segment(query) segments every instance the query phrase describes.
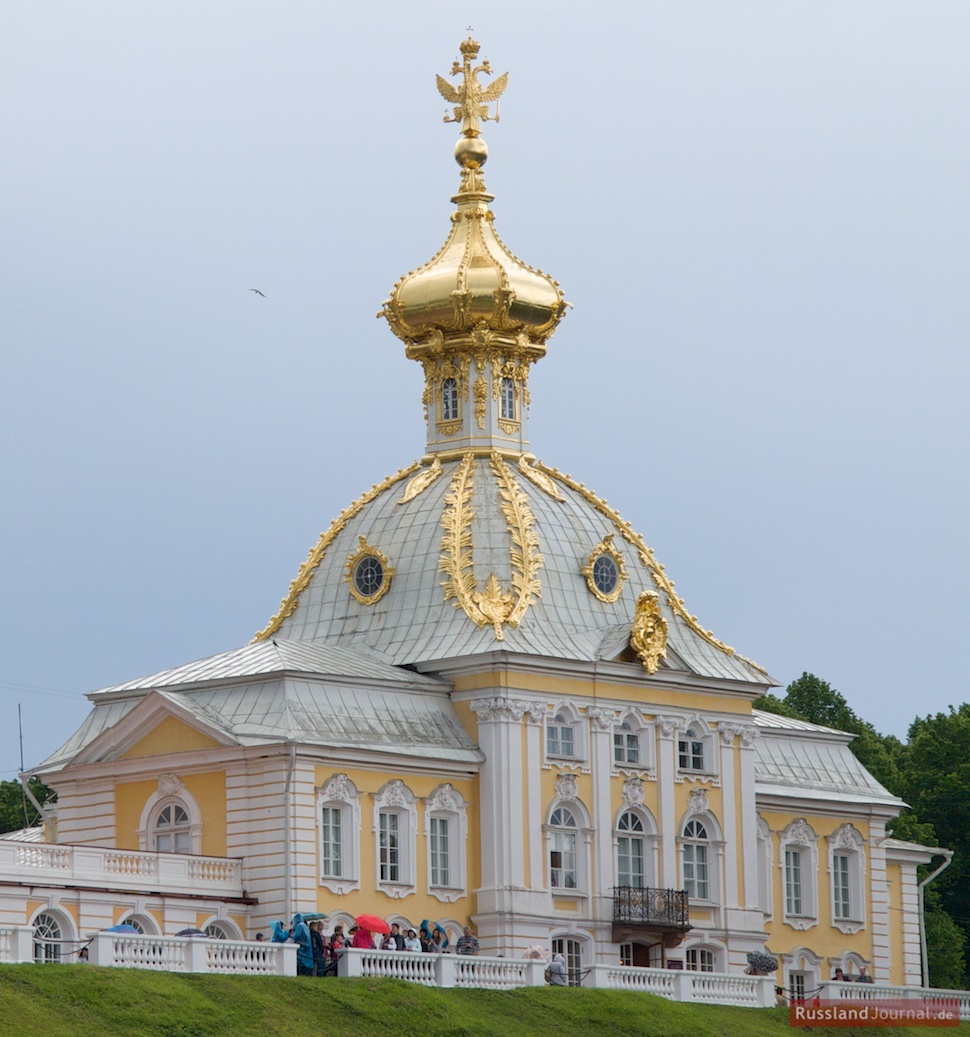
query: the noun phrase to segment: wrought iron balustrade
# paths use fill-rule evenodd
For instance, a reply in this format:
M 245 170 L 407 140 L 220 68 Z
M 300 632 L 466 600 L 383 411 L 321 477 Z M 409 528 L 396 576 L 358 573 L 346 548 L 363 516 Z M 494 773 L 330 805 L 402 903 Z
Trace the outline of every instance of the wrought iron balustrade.
M 690 929 L 688 898 L 687 892 L 683 890 L 662 889 L 628 886 L 615 886 L 613 890 L 613 922 L 637 925 L 649 925 L 669 928 Z

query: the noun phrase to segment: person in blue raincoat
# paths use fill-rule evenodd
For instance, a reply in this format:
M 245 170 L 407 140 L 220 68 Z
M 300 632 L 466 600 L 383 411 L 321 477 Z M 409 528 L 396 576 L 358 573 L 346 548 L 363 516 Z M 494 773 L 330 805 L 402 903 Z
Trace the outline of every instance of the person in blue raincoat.
M 276 943 L 286 943 L 289 939 L 289 933 L 283 927 L 282 921 L 274 921 L 272 924 L 272 929 L 271 942 Z
M 298 913 L 293 916 L 293 929 L 292 938 L 297 944 L 297 975 L 310 976 L 314 975 L 314 960 L 310 932 L 308 927 L 304 921 L 302 913 Z

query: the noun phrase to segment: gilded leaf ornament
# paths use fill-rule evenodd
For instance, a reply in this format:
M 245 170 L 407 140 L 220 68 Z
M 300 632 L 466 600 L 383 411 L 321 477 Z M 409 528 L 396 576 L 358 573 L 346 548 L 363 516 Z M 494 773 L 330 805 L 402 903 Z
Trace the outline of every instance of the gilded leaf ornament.
M 474 558 L 471 527 L 473 516 L 471 504 L 474 486 L 475 458 L 470 452 L 463 457 L 456 470 L 445 498 L 445 509 L 442 516 L 443 531 L 439 569 L 448 578 L 442 582 L 446 600 L 455 599 L 455 603 L 479 627 L 492 626 L 496 639 L 504 640 L 504 625 L 516 627 L 542 590 L 538 575 L 543 559 L 538 550 L 538 535 L 534 528 L 534 518 L 525 495 L 504 460 L 496 452 L 491 455 L 490 464 L 500 490 L 501 506 L 510 537 L 511 588 L 503 588 L 497 576 L 491 572 L 480 589 L 474 576 Z
M 531 481 L 535 485 L 553 499 L 559 502 L 566 500 L 558 490 L 553 480 L 544 472 L 530 465 L 527 460 L 525 455 L 520 455 L 518 466 L 519 472 Z
M 302 564 L 295 579 L 291 581 L 288 594 L 281 602 L 280 608 L 264 629 L 256 633 L 253 640 L 260 641 L 271 637 L 280 627 L 283 621 L 295 611 L 301 594 L 308 585 L 314 572 L 324 557 L 329 546 L 350 520 L 356 516 L 365 506 L 396 483 L 408 477 L 420 467 L 420 463 L 416 461 L 407 467 L 386 478 L 381 483 L 376 484 L 354 501 L 335 518 L 328 529 L 323 533 Z
M 419 495 L 441 476 L 442 470 L 440 459 L 436 457 L 431 465 L 420 470 L 409 481 L 402 496 L 397 503 L 401 505 L 408 503 Z
M 631 629 L 630 644 L 642 662 L 648 674 L 656 673 L 660 661 L 666 654 L 667 626 L 660 611 L 658 595 L 653 591 L 643 591 L 637 601 L 635 614 Z

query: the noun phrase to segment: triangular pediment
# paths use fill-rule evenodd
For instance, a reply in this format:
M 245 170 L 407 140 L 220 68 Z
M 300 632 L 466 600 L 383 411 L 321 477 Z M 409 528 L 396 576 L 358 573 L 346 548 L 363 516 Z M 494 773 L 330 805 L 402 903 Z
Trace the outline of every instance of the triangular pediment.
M 119 722 L 103 732 L 85 746 L 70 763 L 74 765 L 153 756 L 165 756 L 177 753 L 220 748 L 238 743 L 227 731 L 199 717 L 169 694 L 154 692 L 148 695 Z

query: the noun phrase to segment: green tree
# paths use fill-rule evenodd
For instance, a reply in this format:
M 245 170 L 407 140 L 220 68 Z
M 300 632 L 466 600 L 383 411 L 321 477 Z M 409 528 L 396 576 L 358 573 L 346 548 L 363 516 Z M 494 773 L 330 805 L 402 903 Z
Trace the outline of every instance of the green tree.
M 20 781 L 0 781 L 0 834 L 40 824 L 40 817 L 30 800 L 25 794 Z M 35 797 L 42 805 L 54 796 L 53 790 L 46 786 L 36 778 L 30 778 L 29 782 L 31 791 Z

